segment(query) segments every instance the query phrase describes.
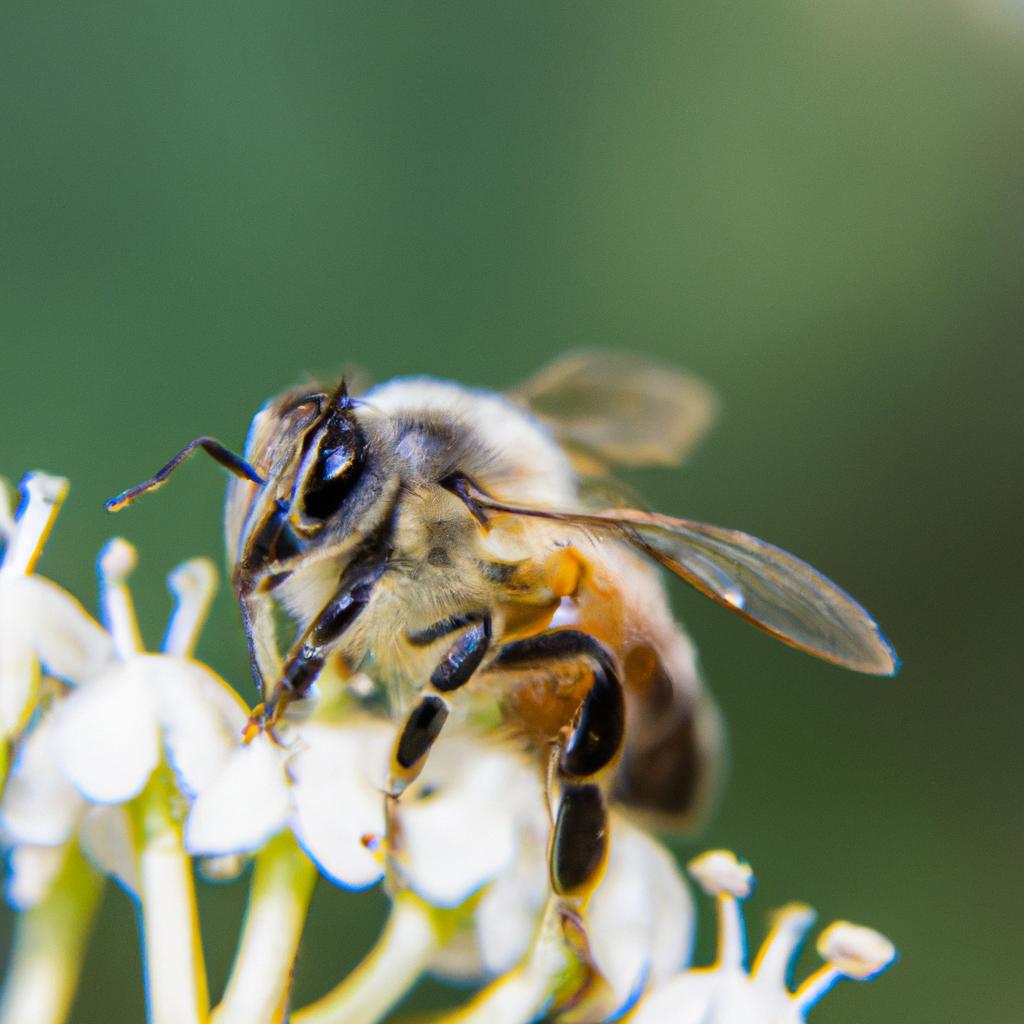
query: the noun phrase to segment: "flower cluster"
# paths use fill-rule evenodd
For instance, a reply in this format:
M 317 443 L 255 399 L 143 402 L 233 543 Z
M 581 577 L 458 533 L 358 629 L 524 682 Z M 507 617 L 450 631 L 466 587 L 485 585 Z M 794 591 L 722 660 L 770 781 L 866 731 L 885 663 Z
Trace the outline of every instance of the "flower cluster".
M 60 479 L 36 473 L 25 478 L 17 514 L 4 491 L 0 504 L 0 772 L 0 837 L 8 850 L 7 901 L 21 913 L 0 1007 L 0 1023 L 56 1024 L 67 1017 L 82 961 L 83 948 L 104 878 L 114 879 L 141 906 L 149 1020 L 176 1024 L 293 1021 L 299 1024 L 379 1021 L 425 971 L 484 983 L 482 990 L 449 1021 L 521 1024 L 542 1014 L 578 1022 L 627 1017 L 638 1024 L 741 1021 L 783 1024 L 799 1021 L 839 977 L 869 978 L 894 959 L 893 947 L 876 933 L 840 922 L 824 932 L 818 946 L 828 964 L 791 994 L 783 983 L 788 965 L 813 917 L 803 906 L 785 909 L 748 974 L 739 903 L 752 888 L 750 870 L 726 853 L 707 854 L 689 867 L 698 884 L 720 902 L 720 957 L 711 969 L 689 968 L 695 919 L 689 889 L 667 850 L 637 826 L 613 812 L 606 872 L 585 907 L 570 910 L 550 894 L 546 858 L 551 819 L 542 780 L 516 747 L 455 730 L 444 736 L 396 811 L 383 799 L 395 726 L 357 697 L 371 680 L 325 681 L 322 699 L 268 733 L 248 734 L 250 712 L 232 687 L 192 654 L 216 585 L 216 571 L 205 558 L 186 562 L 168 577 L 175 606 L 159 652 L 144 650 L 127 581 L 137 557 L 127 541 L 112 540 L 99 556 L 100 621 L 34 568 L 68 486 Z M 313 1006 L 289 1009 L 289 985 L 316 876 L 353 890 L 383 884 L 392 899 L 391 919 L 361 966 Z M 248 911 L 229 983 L 216 1008 L 210 1009 L 197 922 L 193 859 L 210 875 L 235 876 L 252 860 Z

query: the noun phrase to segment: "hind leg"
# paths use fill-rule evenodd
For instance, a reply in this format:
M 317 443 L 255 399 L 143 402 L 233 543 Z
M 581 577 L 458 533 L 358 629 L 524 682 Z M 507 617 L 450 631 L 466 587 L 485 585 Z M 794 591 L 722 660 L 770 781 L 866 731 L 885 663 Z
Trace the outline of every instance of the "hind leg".
M 599 777 L 616 758 L 622 747 L 625 731 L 625 704 L 618 670 L 612 654 L 598 639 L 579 631 L 566 629 L 544 633 L 501 646 L 492 664 L 492 668 L 538 668 L 564 661 L 585 661 L 593 668 L 593 680 L 567 736 L 561 737 L 555 750 L 552 777 L 558 800 L 550 846 L 549 863 L 552 889 L 559 897 L 581 905 L 599 883 L 607 855 L 609 838 L 607 801 Z

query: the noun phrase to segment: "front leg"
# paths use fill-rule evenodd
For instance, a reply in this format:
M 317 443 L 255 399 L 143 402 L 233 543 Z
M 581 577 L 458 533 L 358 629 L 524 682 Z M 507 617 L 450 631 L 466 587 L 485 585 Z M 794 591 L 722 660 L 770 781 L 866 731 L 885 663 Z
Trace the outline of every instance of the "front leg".
M 330 654 L 339 644 L 354 621 L 370 602 L 375 584 L 384 570 L 378 570 L 355 583 L 345 582 L 307 628 L 294 646 L 265 701 L 254 716 L 261 727 L 271 727 L 278 722 L 290 702 L 305 696 L 312 687 Z

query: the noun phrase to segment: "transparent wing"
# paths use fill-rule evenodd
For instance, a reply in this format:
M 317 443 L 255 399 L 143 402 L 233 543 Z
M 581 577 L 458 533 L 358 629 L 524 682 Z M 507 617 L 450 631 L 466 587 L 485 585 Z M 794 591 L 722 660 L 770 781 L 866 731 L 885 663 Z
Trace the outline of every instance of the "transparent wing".
M 676 465 L 684 460 L 713 421 L 717 399 L 706 384 L 687 374 L 626 353 L 580 351 L 563 356 L 509 394 L 512 399 L 527 407 L 549 426 L 559 442 L 571 450 L 591 457 L 599 467 L 605 463 L 625 465 Z
M 868 674 L 893 675 L 899 664 L 894 651 L 869 613 L 842 589 L 796 556 L 748 534 L 712 525 L 632 510 L 590 514 L 563 513 L 517 508 L 474 495 L 479 505 L 497 511 L 552 519 L 586 529 L 607 531 L 620 537 L 653 558 L 713 600 L 786 643 L 828 661 Z

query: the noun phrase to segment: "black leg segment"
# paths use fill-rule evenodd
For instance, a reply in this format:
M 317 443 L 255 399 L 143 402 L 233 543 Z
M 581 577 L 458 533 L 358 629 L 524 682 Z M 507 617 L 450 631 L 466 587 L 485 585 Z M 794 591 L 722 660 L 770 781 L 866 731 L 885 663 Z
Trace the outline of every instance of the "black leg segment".
M 488 612 L 472 612 L 460 615 L 453 615 L 434 623 L 423 630 L 407 632 L 407 639 L 415 646 L 427 646 L 436 640 L 469 626 L 489 619 Z
M 487 655 L 492 635 L 492 621 L 489 613 L 470 613 L 462 616 L 451 616 L 418 633 L 409 635 L 410 643 L 422 646 L 468 625 L 468 629 L 450 646 L 430 677 L 430 687 L 441 693 L 449 693 L 460 688 L 468 682 Z M 422 697 L 405 722 L 393 751 L 389 789 L 390 796 L 397 799 L 405 788 L 420 774 L 430 750 L 440 733 L 449 714 L 448 706 L 442 697 L 431 693 Z
M 492 634 L 491 619 L 489 615 L 481 621 L 473 625 L 454 643 L 431 675 L 430 682 L 435 689 L 443 693 L 452 692 L 467 683 L 482 662 L 489 648 Z
M 579 784 L 570 783 L 563 786 L 552 842 L 550 865 L 552 887 L 558 895 L 568 897 L 583 895 L 595 885 L 607 853 L 608 841 L 608 816 L 600 786 L 591 783 Z
M 404 771 L 409 771 L 417 767 L 426 757 L 441 731 L 449 713 L 447 706 L 441 698 L 433 695 L 427 695 L 421 699 L 408 718 L 399 737 L 395 751 L 395 762 Z
M 402 793 L 420 774 L 431 749 L 441 732 L 449 714 L 447 703 L 439 696 L 429 694 L 421 698 L 409 715 L 393 749 L 387 795 L 389 799 L 397 799 Z
M 280 677 L 267 699 L 265 715 L 268 721 L 275 722 L 290 701 L 304 696 L 312 686 L 323 667 L 332 649 L 371 600 L 374 583 L 381 573 L 377 574 L 354 585 L 346 584 L 314 619 L 286 661 Z
M 499 651 L 493 663 L 494 667 L 514 667 L 541 664 L 546 661 L 586 658 L 595 666 L 593 684 L 582 704 L 573 732 L 560 757 L 559 768 L 564 778 L 577 779 L 594 775 L 609 764 L 621 749 L 625 730 L 625 707 L 622 688 L 614 660 L 606 647 L 589 634 L 574 630 L 557 630 L 506 644 Z

